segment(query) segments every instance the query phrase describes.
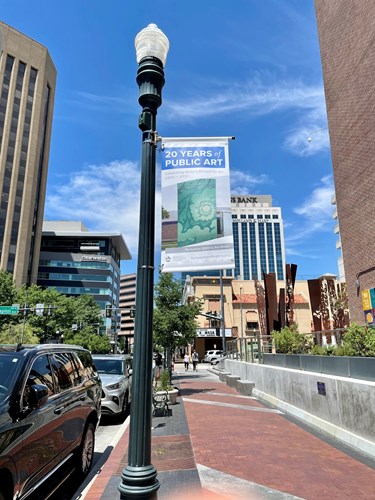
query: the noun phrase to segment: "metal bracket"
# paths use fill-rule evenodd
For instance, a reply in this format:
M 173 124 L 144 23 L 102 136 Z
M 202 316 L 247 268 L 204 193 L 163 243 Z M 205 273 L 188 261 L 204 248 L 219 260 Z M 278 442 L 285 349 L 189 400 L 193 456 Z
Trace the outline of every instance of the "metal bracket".
M 143 143 L 148 143 L 152 144 L 156 147 L 158 142 L 161 142 L 162 140 L 163 139 L 159 136 L 158 135 L 157 131 L 150 130 L 147 130 L 143 131 L 143 134 L 150 134 L 152 137 L 149 139 L 145 139 L 144 138 Z

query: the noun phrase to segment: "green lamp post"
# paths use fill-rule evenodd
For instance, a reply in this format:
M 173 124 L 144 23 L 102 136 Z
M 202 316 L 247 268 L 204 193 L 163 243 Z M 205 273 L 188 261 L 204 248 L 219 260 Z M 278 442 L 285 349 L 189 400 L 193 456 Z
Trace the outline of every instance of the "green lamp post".
M 137 80 L 139 87 L 139 100 L 142 110 L 139 120 L 139 127 L 142 132 L 142 159 L 137 277 L 134 346 L 132 385 L 132 398 L 129 433 L 128 464 L 123 470 L 118 488 L 121 494 L 121 499 L 156 499 L 156 493 L 159 488 L 156 469 L 151 462 L 152 389 L 152 332 L 153 310 L 154 267 L 155 168 L 156 160 L 155 156 L 157 143 L 156 120 L 157 109 L 162 104 L 161 92 L 165 82 L 163 70 L 169 47 L 169 41 L 163 32 L 154 24 L 150 24 L 138 33 L 135 39 L 135 44 L 138 67 Z

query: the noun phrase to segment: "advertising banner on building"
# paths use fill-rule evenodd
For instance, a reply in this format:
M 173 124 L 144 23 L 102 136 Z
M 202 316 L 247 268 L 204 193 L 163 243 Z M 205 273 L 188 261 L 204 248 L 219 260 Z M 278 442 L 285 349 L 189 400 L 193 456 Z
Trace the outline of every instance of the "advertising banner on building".
M 365 322 L 368 324 L 375 324 L 375 288 L 371 288 L 373 289 L 367 289 L 362 291 L 362 303 L 364 314 Z
M 163 138 L 161 157 L 162 211 L 162 254 L 161 258 L 162 272 L 170 272 L 230 269 L 234 268 L 234 254 L 231 211 L 228 138 Z

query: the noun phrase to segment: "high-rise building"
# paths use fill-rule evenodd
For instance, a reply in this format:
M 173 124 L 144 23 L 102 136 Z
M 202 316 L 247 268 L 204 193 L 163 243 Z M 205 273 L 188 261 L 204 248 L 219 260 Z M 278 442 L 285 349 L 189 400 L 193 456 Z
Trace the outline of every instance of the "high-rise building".
M 45 288 L 54 288 L 59 292 L 69 296 L 75 296 L 90 293 L 101 308 L 103 313 L 103 321 L 102 328 L 109 334 L 115 334 L 119 328 L 120 266 L 120 261 L 132 258 L 123 237 L 120 233 L 103 233 L 91 232 L 79 221 L 44 221 L 37 284 Z M 110 306 L 111 313 L 109 318 L 104 318 L 106 306 Z
M 235 271 L 226 271 L 227 276 L 240 277 L 244 280 L 262 280 L 264 273 L 276 273 L 276 280 L 284 280 L 285 256 L 283 226 L 281 208 L 272 207 L 272 195 L 232 195 L 231 201 L 235 262 Z
M 315 5 L 320 46 L 333 169 L 338 220 L 351 320 L 363 324 L 364 320 L 361 291 L 375 287 L 375 262 L 372 252 L 373 239 L 375 228 L 375 219 L 373 215 L 373 196 L 375 184 L 374 160 L 375 156 L 375 129 L 374 125 L 375 105 L 375 60 L 373 56 L 373 38 L 375 30 L 375 3 L 371 0 L 315 0 Z
M 0 39 L 2 39 L 2 51 L 0 59 L 0 203 L 0 268 L 13 273 L 15 284 L 36 282 L 44 208 L 56 77 L 56 70 L 47 49 L 35 41 L 0 21 Z
M 281 208 L 272 206 L 272 195 L 245 195 L 231 195 L 231 208 L 233 231 L 235 270 L 223 270 L 223 276 L 238 278 L 245 280 L 263 280 L 263 273 L 276 273 L 276 279 L 280 281 L 284 280 L 285 254 L 283 224 Z M 187 275 L 194 276 L 198 275 L 219 276 L 219 271 L 196 272 L 182 273 L 182 278 L 184 282 Z
M 128 347 L 133 343 L 134 333 L 134 324 L 136 289 L 136 273 L 132 274 L 122 275 L 120 281 L 120 288 L 119 305 L 121 316 L 121 325 L 119 334 L 125 337 Z

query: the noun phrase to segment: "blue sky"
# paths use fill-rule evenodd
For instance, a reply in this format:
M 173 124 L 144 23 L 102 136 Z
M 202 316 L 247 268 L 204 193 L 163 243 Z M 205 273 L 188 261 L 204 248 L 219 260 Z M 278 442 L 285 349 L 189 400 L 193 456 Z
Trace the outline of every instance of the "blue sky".
M 46 219 L 81 220 L 93 231 L 122 231 L 134 260 L 122 263 L 122 273 L 135 272 L 137 250 L 141 139 L 138 123 L 139 112 L 134 39 L 138 31 L 150 23 L 156 23 L 169 38 L 170 48 L 165 68 L 166 82 L 163 92 L 163 104 L 158 113 L 157 128 L 161 137 L 218 136 L 236 136 L 230 143 L 231 192 L 241 194 L 272 194 L 274 206 L 281 206 L 283 215 L 287 263 L 298 264 L 298 278 L 312 278 L 328 272 L 336 274 L 338 254 L 332 214 L 331 196 L 334 190 L 318 39 L 313 0 L 192 0 L 188 2 L 136 0 L 66 0 L 62 2 L 14 0 L 2 3 L 1 12 L 3 21 L 46 46 L 58 71 L 45 215 Z M 307 142 L 308 133 L 321 128 L 311 142 Z M 160 258 L 160 238 L 157 237 L 156 266 Z

